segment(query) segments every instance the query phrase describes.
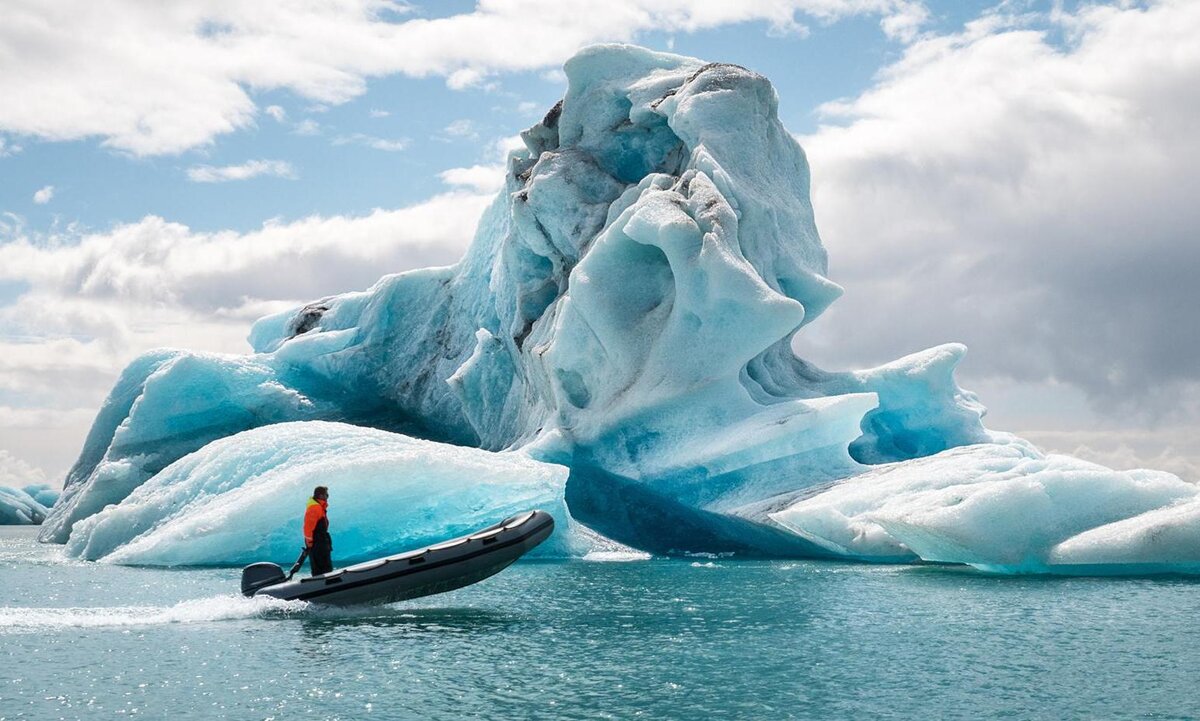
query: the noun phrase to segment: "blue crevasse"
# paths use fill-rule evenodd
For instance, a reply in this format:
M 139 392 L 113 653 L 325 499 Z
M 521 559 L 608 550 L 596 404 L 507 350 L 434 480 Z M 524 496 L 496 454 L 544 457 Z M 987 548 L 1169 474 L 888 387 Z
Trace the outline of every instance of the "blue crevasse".
M 250 334 L 254 356 L 215 356 L 169 350 L 146 355 L 128 368 L 103 408 L 42 535 L 89 557 L 120 556 L 120 545 L 94 543 L 99 527 L 87 521 L 109 504 L 134 508 L 148 501 L 137 492 L 145 483 L 188 485 L 187 459 L 216 441 L 265 425 L 288 422 L 338 422 L 495 452 L 508 451 L 573 469 L 563 491 L 571 516 L 618 541 L 657 552 L 718 549 L 770 555 L 874 556 L 829 541 L 788 508 L 883 464 L 897 467 L 966 446 L 1003 448 L 1011 441 L 984 428 L 982 404 L 953 380 L 966 348 L 948 343 L 866 371 L 827 372 L 795 356 L 791 338 L 820 315 L 843 291 L 827 277 L 827 258 L 814 223 L 805 153 L 778 120 L 776 95 L 768 80 L 744 68 L 618 45 L 588 47 L 565 64 L 569 91 L 544 120 L 522 134 L 525 147 L 509 155 L 505 187 L 484 214 L 468 252 L 458 264 L 385 276 L 369 290 L 330 297 L 257 321 Z M 893 559 L 922 557 L 898 539 Z

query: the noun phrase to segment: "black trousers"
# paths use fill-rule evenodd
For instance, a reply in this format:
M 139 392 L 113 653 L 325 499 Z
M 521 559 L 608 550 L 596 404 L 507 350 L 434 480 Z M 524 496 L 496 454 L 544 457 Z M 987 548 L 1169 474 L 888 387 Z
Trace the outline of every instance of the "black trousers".
M 325 538 L 315 537 L 314 541 L 309 553 L 310 568 L 313 576 L 330 572 L 334 569 L 331 558 L 332 550 L 331 538 Z

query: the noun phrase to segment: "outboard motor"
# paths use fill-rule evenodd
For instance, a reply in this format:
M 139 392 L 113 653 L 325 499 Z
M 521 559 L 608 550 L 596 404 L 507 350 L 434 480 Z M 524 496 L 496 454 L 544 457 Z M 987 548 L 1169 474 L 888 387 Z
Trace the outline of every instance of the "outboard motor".
M 281 568 L 276 564 L 268 562 L 260 562 L 246 566 L 243 570 L 241 582 L 241 589 L 244 596 L 252 596 L 260 589 L 285 581 L 286 577 Z

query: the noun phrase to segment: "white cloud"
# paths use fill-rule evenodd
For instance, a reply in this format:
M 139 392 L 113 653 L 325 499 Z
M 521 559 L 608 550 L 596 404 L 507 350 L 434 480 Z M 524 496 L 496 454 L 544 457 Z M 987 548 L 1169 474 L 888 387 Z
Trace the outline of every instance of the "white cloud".
M 336 146 L 356 144 L 387 152 L 397 152 L 405 150 L 408 146 L 410 141 L 406 138 L 390 139 L 380 138 L 360 133 L 356 133 L 348 136 L 339 136 L 333 139 L 332 144 Z
M 294 179 L 298 177 L 294 168 L 289 162 L 278 160 L 252 160 L 239 165 L 221 166 L 213 166 L 203 165 L 191 167 L 186 171 L 190 181 L 202 183 L 212 183 L 245 180 L 260 176 L 271 176 L 289 179 Z
M 298 300 L 366 286 L 377 280 L 382 269 L 400 269 L 449 263 L 461 255 L 474 231 L 474 226 L 489 197 L 458 192 L 439 195 L 423 203 L 399 210 L 378 210 L 366 217 L 311 217 L 289 223 L 269 223 L 250 233 L 221 232 L 201 233 L 154 216 L 104 232 L 72 237 L 18 238 L 0 245 L 0 280 L 23 280 L 32 287 L 21 299 L 48 293 L 48 306 L 61 315 L 67 301 L 79 301 L 82 307 L 102 307 L 102 302 L 182 307 L 207 314 L 245 299 Z M 77 316 L 62 316 L 50 331 L 88 337 L 112 334 L 98 324 L 87 325 Z M 2 309 L 16 327 L 30 324 L 8 307 Z M 51 325 L 45 317 L 31 323 L 34 333 Z
M 911 3 L 906 5 L 897 7 L 893 12 L 885 16 L 881 22 L 881 27 L 888 37 L 908 42 L 913 41 L 928 20 L 929 12 L 923 3 Z
M 408 6 L 393 0 L 342 0 L 330 3 L 289 4 L 183 1 L 165 3 L 119 0 L 101 5 L 87 0 L 48 3 L 37 0 L 11 0 L 0 25 L 0 56 L 22 58 L 22 72 L 0 73 L 0 97 L 23 98 L 21 103 L 0 103 L 0 129 L 56 141 L 98 136 L 108 146 L 140 155 L 172 154 L 209 143 L 217 136 L 252 125 L 256 111 L 251 91 L 288 90 L 316 104 L 336 105 L 364 93 L 369 78 L 399 73 L 414 77 L 443 76 L 451 87 L 470 87 L 499 72 L 538 70 L 557 66 L 586 43 L 631 40 L 646 31 L 692 32 L 734 23 L 760 21 L 779 31 L 801 28 L 800 15 L 825 22 L 849 15 L 879 15 L 886 28 L 909 28 L 921 5 L 913 0 L 755 0 L 733 3 L 722 0 L 616 0 L 599 4 L 577 0 L 487 0 L 470 12 L 436 18 L 405 18 Z
M 296 135 L 309 136 L 313 136 L 320 133 L 320 126 L 315 120 L 309 119 L 305 119 L 295 124 L 293 131 Z
M 439 178 L 448 185 L 473 189 L 477 192 L 493 194 L 504 187 L 506 165 L 509 154 L 513 151 L 522 149 L 526 147 L 519 133 L 514 135 L 497 138 L 485 144 L 484 163 L 466 167 L 451 168 L 439 173 Z
M 475 129 L 473 123 L 468 119 L 460 119 L 452 122 L 444 128 L 444 132 L 448 135 L 453 137 L 470 138 L 478 138 L 478 134 Z
M 55 193 L 55 189 L 53 185 L 46 185 L 34 193 L 33 198 L 33 202 L 37 204 L 42 205 L 49 203 L 53 198 Z
M 20 488 L 28 485 L 46 483 L 45 471 L 15 456 L 4 450 L 0 449 L 0 487 Z
M 23 149 L 20 145 L 11 143 L 4 137 L 0 135 L 0 158 L 7 157 L 20 153 Z
M 462 90 L 480 85 L 487 76 L 483 70 L 476 68 L 461 68 L 450 73 L 447 77 L 446 83 L 451 89 Z
M 489 146 L 488 151 L 497 161 L 506 162 L 508 155 L 511 151 L 518 150 L 525 148 L 524 142 L 519 133 L 514 135 L 502 137 L 495 140 Z
M 82 394 L 78 403 L 93 403 L 88 407 L 55 409 L 39 408 L 16 408 L 0 405 L 0 446 L 6 446 L 8 450 L 0 447 L 0 454 L 9 453 L 10 458 L 19 458 L 25 467 L 10 468 L 11 480 L 34 478 L 33 482 L 47 482 L 59 486 L 81 446 L 107 390 L 103 389 L 98 397 Z M 61 383 L 68 383 L 69 379 L 64 378 Z M 0 477 L 5 474 L 0 467 Z M 5 481 L 0 480 L 0 485 L 6 485 Z
M 517 112 L 523 115 L 531 115 L 536 113 L 540 107 L 538 103 L 531 101 L 521 101 L 517 107 Z
M 823 108 L 831 124 L 802 139 L 812 166 L 814 209 L 831 257 L 832 275 L 848 291 L 823 318 L 801 334 L 802 353 L 832 366 L 859 366 L 947 340 L 964 340 L 972 349 L 963 374 L 1033 383 L 1054 379 L 1083 388 L 1105 413 L 1136 410 L 1200 421 L 1200 326 L 1191 310 L 1200 306 L 1200 289 L 1193 277 L 1200 260 L 1195 234 L 1200 218 L 1193 189 L 1200 186 L 1200 43 L 1200 3 L 1168 1 L 1145 6 L 1084 6 L 1076 13 L 1056 12 L 1052 20 L 1067 39 L 1062 47 L 1023 18 L 994 14 L 972 23 L 960 34 L 919 39 L 863 95 Z
M 286 110 L 278 105 L 270 105 L 265 108 L 264 112 L 278 122 L 283 122 L 286 118 Z
M 379 109 L 372 109 L 368 115 L 372 118 L 385 118 L 390 116 L 392 114 L 388 111 Z
M 501 165 L 475 165 L 470 167 L 451 168 L 440 173 L 439 176 L 443 182 L 449 185 L 470 188 L 481 193 L 494 193 L 504 187 L 505 177 L 505 167 Z
M 1030 440 L 1048 452 L 1063 453 L 1116 469 L 1150 468 L 1174 473 L 1185 480 L 1200 484 L 1200 449 L 1195 448 L 1196 427 L 1182 426 L 1169 426 L 1154 429 L 1084 430 L 1035 430 L 1021 431 L 1020 435 Z

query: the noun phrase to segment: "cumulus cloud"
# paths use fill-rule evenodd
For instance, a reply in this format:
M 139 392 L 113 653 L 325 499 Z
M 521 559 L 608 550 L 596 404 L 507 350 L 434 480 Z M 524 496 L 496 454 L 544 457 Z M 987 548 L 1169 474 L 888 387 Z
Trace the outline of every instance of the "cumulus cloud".
M 1200 453 L 1195 447 L 1195 428 L 1186 426 L 1167 426 L 1154 429 L 1086 430 L 1081 431 L 1045 430 L 1022 431 L 1021 435 L 1049 452 L 1063 453 L 1116 469 L 1150 468 L 1170 472 L 1193 483 L 1200 483 Z
M 31 288 L 21 299 L 38 293 L 56 299 L 55 308 L 65 308 L 64 301 L 76 299 L 87 305 L 106 300 L 153 306 L 165 304 L 208 314 L 246 299 L 297 300 L 368 286 L 379 278 L 381 269 L 397 270 L 452 262 L 460 256 L 472 236 L 476 221 L 489 197 L 457 192 L 440 195 L 420 204 L 396 210 L 379 210 L 363 217 L 312 217 L 288 223 L 269 223 L 252 232 L 194 232 L 186 226 L 153 216 L 100 233 L 91 233 L 76 237 L 18 238 L 0 246 L 0 280 L 23 280 Z M 47 326 L 38 318 L 33 330 Z
M 280 160 L 252 160 L 242 164 L 218 167 L 206 165 L 195 166 L 186 170 L 190 181 L 202 183 L 212 183 L 245 180 L 260 176 L 271 176 L 289 179 L 296 179 L 297 175 L 293 166 L 288 162 Z
M 295 134 L 305 136 L 313 136 L 320 133 L 320 125 L 315 120 L 309 119 L 305 119 L 295 124 L 293 131 Z
M 0 477 L 7 476 L 7 480 L 0 480 L 0 485 L 11 485 L 46 482 L 59 486 L 82 444 L 104 396 L 100 395 L 98 399 L 84 396 L 77 400 L 79 404 L 94 401 L 96 405 L 84 408 L 16 408 L 0 405 L 0 444 L 8 448 L 0 448 L 0 454 L 7 453 L 12 463 L 0 462 Z
M 251 125 L 257 111 L 251 92 L 282 89 L 319 104 L 336 105 L 364 93 L 368 78 L 399 73 L 414 77 L 442 76 L 456 89 L 478 85 L 497 72 L 545 69 L 560 64 L 581 46 L 594 42 L 632 40 L 645 31 L 692 32 L 734 23 L 760 20 L 781 31 L 800 28 L 802 16 L 827 21 L 850 15 L 879 15 L 884 31 L 899 37 L 909 34 L 922 5 L 914 0 L 755 0 L 733 3 L 722 0 L 616 0 L 599 4 L 582 0 L 483 0 L 473 11 L 437 18 L 413 17 L 409 5 L 393 0 L 339 0 L 335 2 L 293 4 L 214 2 L 195 0 L 161 3 L 119 0 L 101 5 L 87 0 L 48 3 L 37 0 L 8 1 L 0 31 L 0 57 L 20 57 L 22 72 L 0 73 L 0 97 L 23 99 L 21 103 L 0 103 L 0 129 L 52 140 L 98 137 L 108 146 L 139 155 L 172 154 L 209 143 L 217 136 Z
M 478 138 L 478 135 L 471 120 L 467 119 L 460 119 L 454 121 L 445 127 L 443 132 L 447 135 L 454 137 L 469 138 Z
M 484 70 L 472 67 L 456 69 L 448 74 L 446 81 L 447 86 L 455 90 L 461 90 L 482 85 L 486 76 Z
M 453 186 L 470 188 L 482 193 L 487 192 L 496 192 L 504 186 L 505 176 L 505 169 L 503 165 L 476 165 L 468 167 L 451 168 L 440 173 L 439 176 L 444 183 Z
M 4 450 L 0 449 L 0 487 L 20 488 L 31 484 L 44 483 L 46 479 L 43 470 L 15 456 Z
M 361 145 L 385 152 L 397 152 L 405 150 L 408 146 L 410 141 L 406 138 L 388 139 L 359 133 L 349 135 L 339 136 L 333 139 L 332 144 L 338 146 L 353 144 Z
M 11 143 L 4 137 L 0 135 L 0 158 L 11 156 L 21 152 L 23 148 L 20 145 Z
M 1039 18 L 1050 30 L 1034 29 L 1029 18 L 995 13 L 968 24 L 962 33 L 918 39 L 863 95 L 823 107 L 827 125 L 802 140 L 812 162 L 814 209 L 832 260 L 831 276 L 847 288 L 845 296 L 798 340 L 801 353 L 835 366 L 859 366 L 947 340 L 962 340 L 972 347 L 964 372 L 1031 383 L 1054 379 L 1083 388 L 1100 407 L 1200 419 L 1200 326 L 1194 315 L 1200 296 L 1194 276 L 1200 257 L 1195 235 L 1200 219 L 1194 188 L 1200 187 L 1200 43 L 1200 3 L 1167 0 L 1149 5 L 1092 6 Z
M 480 193 L 493 193 L 504 187 L 505 167 L 509 154 L 513 151 L 526 148 L 524 142 L 519 134 L 501 137 L 486 143 L 483 155 L 486 162 L 466 167 L 451 168 L 439 173 L 439 178 L 447 185 L 472 189 Z
M 286 110 L 278 105 L 270 105 L 265 108 L 264 112 L 278 122 L 283 122 L 286 118 Z
M 43 205 L 49 203 L 53 198 L 55 193 L 55 189 L 53 185 L 46 185 L 34 193 L 33 198 L 33 202 L 36 204 Z

